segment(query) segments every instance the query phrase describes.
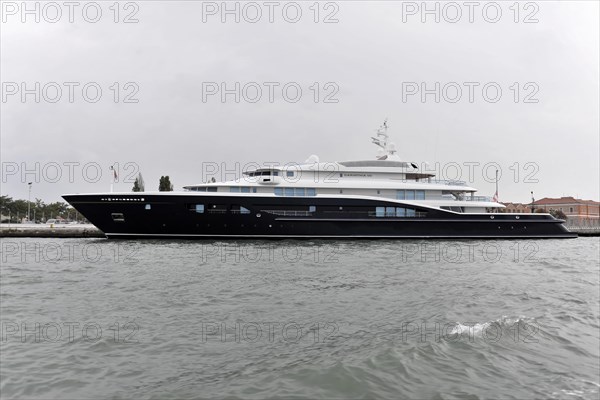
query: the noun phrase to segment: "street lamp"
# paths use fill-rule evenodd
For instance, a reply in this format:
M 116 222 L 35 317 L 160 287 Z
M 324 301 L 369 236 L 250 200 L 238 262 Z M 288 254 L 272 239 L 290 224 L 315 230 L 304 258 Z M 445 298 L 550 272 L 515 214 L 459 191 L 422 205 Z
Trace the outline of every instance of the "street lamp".
M 30 208 L 31 204 L 30 199 L 32 186 L 32 182 L 29 182 L 28 185 L 28 208 L 27 217 L 28 223 L 30 220 Z

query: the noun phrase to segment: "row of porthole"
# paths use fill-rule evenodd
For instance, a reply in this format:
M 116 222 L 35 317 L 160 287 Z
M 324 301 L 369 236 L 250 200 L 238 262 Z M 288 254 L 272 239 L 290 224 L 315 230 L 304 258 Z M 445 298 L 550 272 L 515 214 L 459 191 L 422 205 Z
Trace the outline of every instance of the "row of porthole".
M 228 225 L 227 224 L 223 224 L 223 227 L 228 227 Z M 210 224 L 206 224 L 206 227 L 210 227 L 211 226 Z M 200 228 L 200 224 L 196 224 L 197 229 L 199 226 Z M 240 227 L 245 227 L 245 225 L 243 224 L 241 224 Z M 269 228 L 272 228 L 272 224 L 268 225 Z M 257 226 L 257 224 L 254 224 L 255 229 Z M 166 224 L 163 224 L 163 227 L 166 227 Z M 283 225 L 280 225 L 280 228 L 283 228 Z
M 101 201 L 143 201 L 146 199 L 142 198 L 101 198 Z
M 520 216 L 515 216 L 515 219 L 520 219 Z M 495 218 L 492 214 L 492 216 L 490 216 L 490 219 L 494 219 Z
M 527 227 L 525 226 L 523 226 L 523 229 L 527 229 Z M 509 227 L 512 229 L 514 229 L 514 226 Z M 498 229 L 501 229 L 501 226 L 498 226 Z

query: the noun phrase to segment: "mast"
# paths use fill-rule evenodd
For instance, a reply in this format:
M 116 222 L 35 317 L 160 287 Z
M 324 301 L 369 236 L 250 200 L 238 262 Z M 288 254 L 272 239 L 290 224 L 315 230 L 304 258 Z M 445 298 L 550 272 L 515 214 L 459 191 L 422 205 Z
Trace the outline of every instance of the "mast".
M 387 117 L 383 123 L 376 131 L 377 137 L 371 137 L 373 143 L 382 149 L 384 153 L 379 159 L 385 159 L 389 155 L 395 155 L 396 151 L 394 143 L 388 142 L 389 138 L 388 132 Z

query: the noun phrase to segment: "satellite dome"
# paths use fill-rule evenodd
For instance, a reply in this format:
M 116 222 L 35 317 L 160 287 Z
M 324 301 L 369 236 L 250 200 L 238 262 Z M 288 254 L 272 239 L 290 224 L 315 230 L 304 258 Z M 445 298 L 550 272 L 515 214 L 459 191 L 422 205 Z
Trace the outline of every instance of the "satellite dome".
M 306 164 L 310 164 L 319 163 L 319 158 L 318 156 L 313 154 L 314 155 L 310 155 L 309 157 L 305 162 Z

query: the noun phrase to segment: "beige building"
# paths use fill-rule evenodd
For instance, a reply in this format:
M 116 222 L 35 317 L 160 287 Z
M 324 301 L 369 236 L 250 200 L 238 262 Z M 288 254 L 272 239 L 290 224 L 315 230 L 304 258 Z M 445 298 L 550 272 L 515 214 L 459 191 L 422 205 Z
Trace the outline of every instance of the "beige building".
M 515 203 L 508 202 L 506 203 L 500 203 L 506 206 L 506 208 L 501 212 L 510 213 L 531 213 L 531 204 L 527 205 L 529 204 Z
M 542 209 L 548 212 L 551 210 L 556 210 L 561 211 L 566 215 L 568 220 L 573 221 L 593 220 L 598 221 L 600 217 L 600 202 L 589 200 L 576 199 L 572 197 L 563 197 L 559 198 L 543 198 L 534 202 L 536 210 L 538 209 Z
M 572 197 L 562 197 L 560 198 L 543 198 L 534 202 L 535 211 L 538 212 L 550 212 L 551 210 L 560 211 L 566 215 L 569 222 L 593 222 L 598 223 L 600 219 L 600 202 L 589 200 L 576 199 Z M 511 213 L 532 213 L 531 203 L 526 204 L 507 202 L 503 204 L 506 208 L 500 212 Z

